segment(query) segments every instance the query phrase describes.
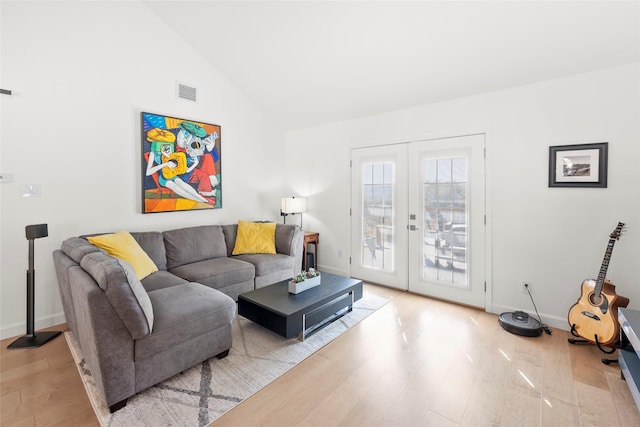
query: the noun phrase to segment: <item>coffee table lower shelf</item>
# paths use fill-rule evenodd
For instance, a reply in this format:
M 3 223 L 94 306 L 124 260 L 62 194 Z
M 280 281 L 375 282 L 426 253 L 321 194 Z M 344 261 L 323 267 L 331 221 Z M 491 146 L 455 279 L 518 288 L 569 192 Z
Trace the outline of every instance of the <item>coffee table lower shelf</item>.
M 288 280 L 240 295 L 238 299 L 238 314 L 287 338 L 297 337 L 302 340 L 348 313 L 352 311 L 354 302 L 362 298 L 362 282 L 358 280 L 334 275 L 327 273 L 322 273 L 322 281 L 321 285 L 298 294 L 289 294 L 288 289 Z

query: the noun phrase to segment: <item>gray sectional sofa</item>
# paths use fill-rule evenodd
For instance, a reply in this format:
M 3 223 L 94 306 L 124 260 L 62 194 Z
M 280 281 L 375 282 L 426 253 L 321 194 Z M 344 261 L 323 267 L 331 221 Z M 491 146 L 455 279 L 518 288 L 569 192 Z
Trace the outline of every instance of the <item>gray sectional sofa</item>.
M 235 302 L 239 294 L 293 277 L 302 269 L 303 233 L 297 225 L 277 224 L 275 234 L 276 253 L 232 255 L 238 226 L 234 224 L 191 227 L 161 232 L 130 232 L 133 238 L 155 264 L 159 270 L 139 280 L 130 264 L 111 256 L 81 237 L 68 238 L 53 255 L 66 321 L 80 347 L 87 366 L 110 409 L 114 411 L 124 406 L 128 398 L 141 391 L 212 357 L 225 358 L 231 346 L 231 329 L 236 310 Z

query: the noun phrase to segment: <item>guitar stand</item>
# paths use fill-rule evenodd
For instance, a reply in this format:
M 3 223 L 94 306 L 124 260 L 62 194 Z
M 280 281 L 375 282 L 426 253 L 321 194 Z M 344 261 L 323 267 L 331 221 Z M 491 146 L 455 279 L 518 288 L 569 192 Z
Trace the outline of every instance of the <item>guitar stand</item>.
M 606 354 L 611 354 L 615 352 L 616 348 L 614 347 L 609 350 L 605 350 L 602 346 L 598 339 L 597 333 L 594 336 L 595 340 L 593 341 L 597 346 L 599 350 Z M 578 339 L 568 338 L 568 342 L 571 344 L 589 344 L 593 342 L 582 338 Z M 618 363 L 618 359 L 602 358 L 601 362 L 606 365 L 610 365 L 612 363 Z M 577 337 L 581 337 L 575 330 L 575 324 L 573 324 L 570 331 L 573 336 Z

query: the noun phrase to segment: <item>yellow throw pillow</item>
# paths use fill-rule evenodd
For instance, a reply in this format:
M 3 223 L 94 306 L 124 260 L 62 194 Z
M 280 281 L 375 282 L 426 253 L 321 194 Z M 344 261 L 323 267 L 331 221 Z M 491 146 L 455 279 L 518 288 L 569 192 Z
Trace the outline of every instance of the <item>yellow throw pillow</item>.
M 157 266 L 140 246 L 130 233 L 126 231 L 119 231 L 117 233 L 88 237 L 88 241 L 94 245 L 99 247 L 112 256 L 126 261 L 132 266 L 139 280 L 141 280 L 154 272 L 158 271 Z
M 234 248 L 232 253 L 233 255 L 246 254 L 255 254 L 259 253 L 272 254 L 276 254 L 275 243 L 275 237 L 276 223 L 257 223 L 239 220 L 238 223 L 238 229 Z

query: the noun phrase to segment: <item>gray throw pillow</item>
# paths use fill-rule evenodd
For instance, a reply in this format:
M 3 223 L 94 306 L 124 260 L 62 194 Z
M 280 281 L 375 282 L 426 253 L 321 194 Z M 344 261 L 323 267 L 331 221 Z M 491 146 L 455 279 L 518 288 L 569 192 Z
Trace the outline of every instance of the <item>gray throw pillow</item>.
M 127 261 L 120 259 L 116 259 L 122 267 L 127 278 L 132 291 L 145 315 L 149 329 L 149 333 L 151 333 L 153 329 L 154 317 L 153 309 L 151 301 L 146 291 L 137 276 L 132 266 Z

